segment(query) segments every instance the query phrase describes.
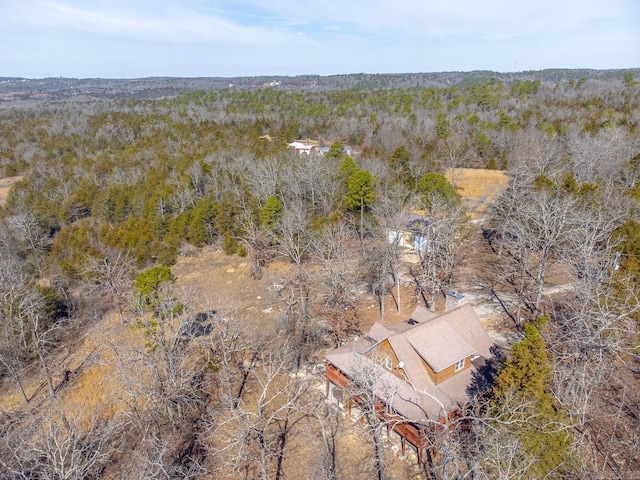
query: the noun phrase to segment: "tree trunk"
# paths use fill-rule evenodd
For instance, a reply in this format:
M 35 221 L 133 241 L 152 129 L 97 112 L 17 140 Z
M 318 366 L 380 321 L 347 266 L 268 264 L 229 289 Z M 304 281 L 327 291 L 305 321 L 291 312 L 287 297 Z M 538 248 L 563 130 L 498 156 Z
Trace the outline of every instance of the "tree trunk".
M 260 449 L 260 462 L 262 478 L 264 480 L 269 480 L 267 465 L 267 457 L 266 446 L 264 436 L 264 431 L 260 430 L 257 433 L 259 441 Z
M 47 381 L 49 393 L 49 396 L 52 397 L 55 395 L 55 391 L 50 371 L 43 352 L 42 349 L 41 341 L 38 334 L 37 329 L 38 324 L 36 319 L 36 324 L 32 333 L 33 342 L 37 351 L 38 357 Z
M 542 298 L 544 287 L 544 283 L 546 271 L 546 267 L 548 260 L 548 253 L 544 252 L 537 269 L 536 288 L 536 297 L 534 307 L 534 313 L 533 311 L 534 318 L 539 314 L 540 310 L 540 305 Z
M 38 355 L 48 384 L 49 396 L 52 397 L 55 395 L 55 390 L 53 384 L 52 378 L 45 358 L 40 349 L 38 349 Z
M 520 281 L 519 290 L 517 293 L 518 300 L 516 314 L 516 326 L 519 327 L 522 325 L 522 309 L 525 297 L 526 270 L 526 262 L 523 261 L 520 272 Z
M 361 210 L 360 221 L 360 237 L 361 243 L 363 240 L 363 220 L 364 202 L 364 198 L 365 197 L 361 196 L 361 205 L 360 212 Z
M 374 453 L 375 463 L 377 471 L 377 480 L 385 480 L 384 450 L 384 447 L 382 439 L 379 433 L 375 432 L 374 435 Z
M 397 310 L 398 314 L 401 310 L 400 285 L 400 278 L 398 273 L 395 274 L 395 278 L 397 289 Z
M 25 404 L 28 404 L 29 400 L 25 392 L 18 374 L 14 367 L 3 361 L 4 362 L 2 362 L 9 371 L 15 382 L 21 394 L 21 396 Z

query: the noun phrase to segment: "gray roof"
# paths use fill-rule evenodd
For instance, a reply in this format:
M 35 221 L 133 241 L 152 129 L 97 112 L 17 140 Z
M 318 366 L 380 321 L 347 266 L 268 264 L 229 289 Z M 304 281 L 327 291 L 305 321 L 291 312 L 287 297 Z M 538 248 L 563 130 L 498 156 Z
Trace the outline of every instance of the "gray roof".
M 391 219 L 388 228 L 421 234 L 427 231 L 431 223 L 428 217 L 416 213 L 402 212 Z

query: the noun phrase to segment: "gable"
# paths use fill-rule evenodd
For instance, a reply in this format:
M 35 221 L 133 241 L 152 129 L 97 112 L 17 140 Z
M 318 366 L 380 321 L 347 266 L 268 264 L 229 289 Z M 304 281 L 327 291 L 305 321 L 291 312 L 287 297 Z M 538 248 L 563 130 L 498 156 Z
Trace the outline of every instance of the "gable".
M 367 335 L 369 337 L 377 342 L 379 342 L 385 339 L 394 333 L 394 332 L 380 323 L 376 321 L 370 330 Z
M 407 340 L 419 356 L 424 359 L 434 372 L 438 373 L 465 358 L 476 353 L 476 349 L 461 337 L 452 326 L 445 322 L 439 321 L 436 319 L 428 323 L 429 328 L 415 328 L 415 335 L 407 335 Z
M 405 418 L 416 419 L 437 419 L 444 413 L 453 411 L 468 400 L 467 389 L 477 371 L 477 364 L 470 362 L 475 355 L 489 359 L 491 355 L 490 349 L 493 344 L 471 305 L 466 304 L 442 314 L 437 314 L 418 307 L 409 321 L 389 326 L 378 324 L 373 326 L 368 336 L 325 354 L 328 363 L 335 366 L 349 378 L 355 366 L 366 360 L 373 363 L 372 367 L 386 382 L 397 386 L 397 394 L 389 400 L 394 410 Z M 465 361 L 463 368 L 456 368 L 455 364 L 461 360 Z M 391 359 L 391 369 L 386 368 L 387 358 Z

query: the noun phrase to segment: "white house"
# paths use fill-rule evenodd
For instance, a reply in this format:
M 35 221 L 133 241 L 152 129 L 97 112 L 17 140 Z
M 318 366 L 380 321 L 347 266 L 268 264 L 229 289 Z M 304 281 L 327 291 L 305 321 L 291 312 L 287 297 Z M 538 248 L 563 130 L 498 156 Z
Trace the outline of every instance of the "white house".
M 412 213 L 402 213 L 393 219 L 387 229 L 388 243 L 396 244 L 402 247 L 416 251 L 427 251 L 430 222 L 425 216 Z

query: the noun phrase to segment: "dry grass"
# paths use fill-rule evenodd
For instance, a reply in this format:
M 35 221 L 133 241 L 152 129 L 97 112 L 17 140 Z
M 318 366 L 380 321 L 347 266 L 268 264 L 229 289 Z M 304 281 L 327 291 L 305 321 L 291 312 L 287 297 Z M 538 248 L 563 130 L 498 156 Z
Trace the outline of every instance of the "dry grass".
M 477 219 L 482 218 L 486 211 L 488 205 L 498 192 L 504 188 L 507 184 L 508 178 L 505 172 L 500 170 L 475 169 L 465 168 L 458 168 L 454 169 L 448 169 L 445 173 L 446 177 L 456 188 L 473 219 Z
M 3 206 L 5 203 L 10 190 L 13 184 L 23 179 L 23 176 L 16 176 L 10 177 L 0 178 L 0 206 Z
M 116 416 L 126 410 L 124 403 L 129 387 L 123 383 L 121 371 L 131 365 L 124 359 L 118 357 L 116 351 L 140 348 L 142 339 L 136 333 L 120 322 L 116 313 L 112 312 L 84 329 L 52 355 L 50 365 L 57 389 L 54 401 L 49 401 L 43 375 L 37 365 L 25 374 L 25 387 L 31 399 L 29 406 L 25 407 L 13 383 L 7 378 L 0 389 L 0 412 L 32 411 L 37 415 L 44 415 L 49 408 L 76 420 L 81 427 L 88 429 L 91 422 Z M 226 255 L 212 246 L 201 249 L 186 250 L 172 269 L 177 278 L 176 287 L 192 294 L 196 311 L 218 306 L 224 308 L 235 302 L 241 318 L 250 323 L 259 331 L 266 330 L 272 324 L 282 302 L 277 290 L 295 271 L 286 261 L 277 260 L 265 269 L 263 278 L 257 281 L 250 278 L 247 259 Z M 286 469 L 291 478 L 311 478 L 313 463 L 316 459 L 319 442 L 317 426 L 311 420 L 302 426 L 288 439 Z M 338 465 L 345 478 L 363 478 L 363 465 L 370 469 L 370 447 L 361 437 L 360 427 L 345 416 L 337 441 L 341 451 L 350 454 L 339 454 Z M 414 306 L 411 288 L 402 291 L 402 313 L 395 312 L 395 304 L 389 297 L 386 302 L 385 321 L 390 324 L 407 317 Z M 373 296 L 363 292 L 359 309 L 365 331 L 379 316 L 377 304 Z M 390 479 L 410 478 L 411 467 L 391 455 Z M 250 399 L 258 393 L 250 383 L 245 390 L 245 398 Z M 283 378 L 273 383 L 276 389 L 287 378 Z M 324 378 L 317 378 L 318 383 L 324 392 Z

